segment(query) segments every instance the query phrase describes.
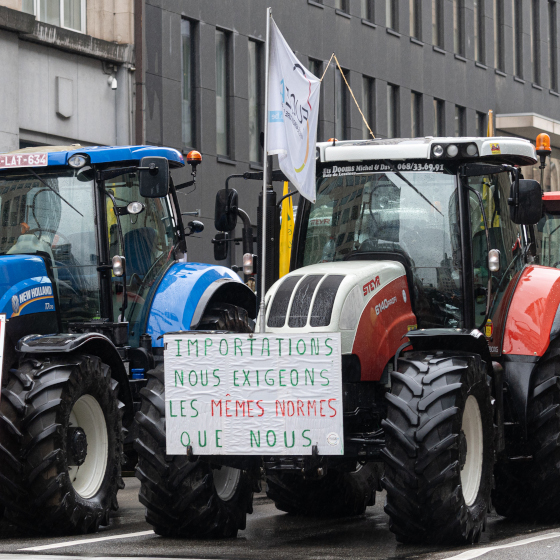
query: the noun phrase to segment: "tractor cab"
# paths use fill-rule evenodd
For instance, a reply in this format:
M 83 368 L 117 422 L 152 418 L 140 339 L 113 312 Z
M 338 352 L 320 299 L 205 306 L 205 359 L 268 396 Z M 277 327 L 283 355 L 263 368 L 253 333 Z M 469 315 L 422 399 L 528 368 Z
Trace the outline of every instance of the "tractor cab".
M 307 201 L 300 203 L 292 253 L 292 274 L 303 274 L 309 265 L 334 273 L 344 271 L 344 262 L 371 263 L 369 276 L 377 277 L 385 262 L 398 262 L 406 274 L 406 289 L 418 328 L 481 328 L 498 313 L 500 302 L 512 279 L 535 254 L 533 226 L 525 226 L 519 212 L 519 189 L 525 193 L 534 182 L 520 180 L 519 166 L 531 164 L 535 161 L 534 147 L 527 141 L 515 138 L 424 138 L 319 143 L 317 198 L 314 204 Z M 533 199 L 523 198 L 525 210 L 537 203 Z M 494 260 L 489 264 L 489 250 Z M 276 318 L 276 324 L 284 323 Z
M 40 310 L 52 314 L 48 332 L 67 332 L 92 322 L 104 322 L 108 325 L 128 323 L 130 339 L 137 346 L 141 328 L 137 323 L 145 318 L 144 307 L 150 290 L 172 262 L 182 257 L 186 251 L 181 217 L 174 202 L 175 188 L 169 189 L 169 167 L 184 166 L 183 158 L 176 150 L 153 148 L 85 148 L 71 146 L 58 148 L 30 148 L 1 156 L 0 182 L 0 252 L 3 264 L 8 271 L 12 257 L 40 257 L 46 265 L 46 274 L 30 280 L 22 270 L 22 282 L 53 285 L 49 298 L 44 294 L 21 301 L 4 296 L 3 310 L 13 319 Z M 142 169 L 142 158 L 155 159 L 160 167 Z M 144 188 L 142 193 L 143 174 L 151 179 L 152 185 Z M 152 190 L 159 180 L 160 192 Z

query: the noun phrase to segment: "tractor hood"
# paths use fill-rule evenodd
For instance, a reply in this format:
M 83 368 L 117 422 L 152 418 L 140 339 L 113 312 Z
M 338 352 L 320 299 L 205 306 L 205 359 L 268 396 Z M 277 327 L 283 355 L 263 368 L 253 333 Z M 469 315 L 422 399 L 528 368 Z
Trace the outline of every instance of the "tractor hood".
M 402 300 L 406 303 L 409 298 L 404 266 L 400 262 L 390 261 L 343 261 L 345 262 L 323 263 L 300 268 L 283 277 L 272 286 L 266 296 L 266 313 L 267 331 L 278 333 L 333 332 L 340 331 L 342 336 L 342 354 L 351 354 L 360 318 L 374 298 L 382 297 L 373 308 L 377 315 L 387 307 Z M 399 290 L 395 289 L 398 282 Z

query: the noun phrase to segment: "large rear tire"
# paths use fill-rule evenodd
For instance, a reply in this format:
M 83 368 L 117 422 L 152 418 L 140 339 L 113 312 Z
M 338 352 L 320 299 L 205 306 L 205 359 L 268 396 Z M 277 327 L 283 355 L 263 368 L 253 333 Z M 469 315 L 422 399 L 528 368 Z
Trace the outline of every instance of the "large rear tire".
M 110 511 L 118 508 L 117 490 L 124 487 L 121 476 L 122 448 L 123 442 L 121 404 L 118 400 L 118 383 L 111 378 L 109 367 L 94 356 L 84 355 L 36 357 L 27 359 L 16 369 L 10 371 L 7 387 L 3 389 L 0 410 L 0 500 L 5 507 L 6 520 L 27 531 L 54 534 L 87 533 L 97 531 L 100 525 L 108 525 Z
M 209 464 L 199 460 L 192 462 L 185 456 L 170 456 L 166 454 L 164 369 L 162 364 L 147 374 L 149 384 L 141 391 L 142 401 L 141 409 L 136 415 L 135 420 L 139 427 L 139 434 L 135 444 L 139 459 L 135 474 L 141 482 L 139 499 L 146 508 L 146 520 L 153 526 L 156 533 L 162 536 L 212 538 L 236 537 L 239 530 L 245 529 L 247 513 L 252 513 L 253 489 L 249 475 L 244 471 L 228 467 L 213 470 Z M 224 330 L 241 333 L 252 332 L 247 311 L 230 304 L 216 303 L 203 314 L 198 330 Z
M 490 499 L 494 458 L 492 405 L 485 364 L 479 357 L 462 353 L 439 352 L 429 355 L 418 352 L 409 352 L 400 360 L 398 371 L 393 373 L 391 392 L 388 396 L 388 416 L 383 422 L 386 435 L 386 446 L 383 451 L 386 463 L 382 484 L 387 491 L 386 513 L 390 516 L 390 528 L 400 542 L 440 542 L 469 543 L 478 542 L 485 525 Z
M 252 489 L 248 475 L 244 471 L 227 467 L 213 470 L 208 464 L 199 460 L 192 462 L 185 456 L 166 456 L 164 364 L 147 373 L 148 385 L 141 391 L 142 407 L 135 417 L 139 427 L 139 436 L 135 444 L 139 459 L 135 474 L 141 482 L 139 500 L 146 508 L 146 521 L 152 525 L 157 534 L 170 537 L 195 537 L 204 538 L 237 537 L 237 531 L 246 527 L 246 514 L 252 512 Z
M 558 506 L 560 502 L 560 375 L 560 365 L 556 356 L 545 360 L 538 365 L 534 377 L 528 402 L 527 427 L 527 439 L 532 460 L 517 462 L 500 462 L 495 467 L 495 487 L 492 497 L 497 513 L 503 516 L 541 522 L 560 521 L 560 510 Z
M 305 480 L 301 474 L 278 471 L 267 472 L 267 495 L 269 499 L 273 500 L 277 509 L 293 514 L 299 514 L 308 516 L 341 517 L 360 515 L 364 513 L 368 505 L 375 505 L 375 493 L 378 483 L 376 466 L 370 462 L 363 466 L 359 464 L 356 471 L 349 473 L 329 470 L 324 478 L 317 480 Z

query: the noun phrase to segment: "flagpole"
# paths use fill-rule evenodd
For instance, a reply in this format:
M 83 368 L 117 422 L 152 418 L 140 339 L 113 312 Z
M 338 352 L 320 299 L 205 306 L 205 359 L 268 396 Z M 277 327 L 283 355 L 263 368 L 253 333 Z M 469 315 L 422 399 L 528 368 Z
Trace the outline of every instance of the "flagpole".
M 266 241 L 267 219 L 267 169 L 268 125 L 268 95 L 270 40 L 270 31 L 271 7 L 267 8 L 266 32 L 265 55 L 265 89 L 264 112 L 264 138 L 263 161 L 263 185 L 262 208 L 261 254 L 261 278 L 260 283 L 259 330 L 260 333 L 264 333 L 266 329 L 265 304 L 265 289 L 266 267 Z

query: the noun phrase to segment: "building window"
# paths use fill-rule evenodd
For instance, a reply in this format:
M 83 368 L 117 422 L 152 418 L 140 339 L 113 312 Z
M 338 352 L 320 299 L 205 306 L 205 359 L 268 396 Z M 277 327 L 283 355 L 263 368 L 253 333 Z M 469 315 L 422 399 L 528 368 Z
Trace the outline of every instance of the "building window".
M 549 36 L 548 40 L 549 48 L 549 65 L 550 87 L 553 91 L 558 91 L 558 79 L 557 56 L 557 2 L 549 0 L 548 6 L 549 26 Z
M 386 27 L 394 30 L 398 32 L 398 0 L 386 0 Z
M 493 8 L 494 10 L 494 54 L 495 52 L 494 60 L 495 68 L 503 72 L 505 71 L 504 52 L 504 0 L 493 0 L 494 4 Z
M 228 42 L 229 36 L 224 32 L 217 29 L 215 34 L 216 52 L 216 145 L 217 155 L 230 157 L 229 126 L 229 85 Z
M 465 117 L 466 111 L 464 107 L 456 105 L 455 108 L 455 137 L 462 137 L 466 136 L 466 121 Z
M 423 111 L 422 94 L 415 92 L 411 92 L 411 125 L 412 137 L 423 137 L 423 130 L 422 115 Z
M 183 19 L 181 22 L 181 30 L 182 48 L 181 52 L 182 58 L 182 73 L 183 73 L 181 86 L 182 100 L 182 142 L 184 146 L 191 147 L 195 144 L 194 135 L 194 69 L 193 26 L 191 22 Z
M 463 0 L 453 0 L 453 25 L 454 47 L 454 52 L 460 56 L 464 56 L 464 4 Z
M 86 33 L 86 0 L 22 0 L 22 11 L 34 15 L 40 21 L 53 25 L 74 30 L 82 33 Z
M 325 140 L 324 135 L 324 128 L 323 97 L 323 88 L 320 88 L 319 112 L 318 116 L 317 135 L 317 140 L 320 141 Z M 319 60 L 309 59 L 309 67 L 313 75 L 320 80 L 323 74 L 323 62 Z
M 374 21 L 374 0 L 361 0 L 361 15 L 362 19 L 372 22 Z
M 248 44 L 248 94 L 249 116 L 249 160 L 253 162 L 261 162 L 260 133 L 262 129 L 262 120 L 261 116 L 262 112 L 262 100 L 261 89 L 263 80 L 261 60 L 262 56 L 262 44 L 249 39 Z
M 372 78 L 364 76 L 362 82 L 362 109 L 365 119 L 372 130 L 372 132 L 375 128 L 375 82 Z M 372 139 L 369 130 L 362 120 L 362 134 L 364 139 Z
M 410 14 L 410 36 L 420 40 L 422 39 L 422 29 L 421 4 L 421 0 L 409 0 Z
M 478 137 L 482 137 L 486 136 L 487 131 L 486 128 L 486 113 L 476 111 L 476 134 Z
M 484 64 L 485 62 L 485 29 L 484 6 L 484 0 L 474 0 L 474 4 L 473 8 L 474 12 L 474 47 L 475 61 Z
M 348 98 L 346 85 L 338 68 L 336 68 L 335 71 L 336 104 L 335 109 L 336 113 L 335 118 L 335 137 L 339 140 L 343 140 L 347 139 L 348 129 L 347 123 L 348 121 Z M 346 78 L 348 81 L 348 71 L 343 69 Z
M 522 22 L 523 22 L 522 0 L 513 0 L 513 39 L 514 43 L 513 47 L 514 71 L 515 76 L 523 79 L 523 26 Z
M 540 0 L 531 0 L 531 55 L 532 79 L 535 84 L 540 84 L 540 13 L 539 15 Z
M 444 100 L 435 99 L 433 100 L 434 112 L 434 136 L 438 136 L 441 137 L 445 136 L 445 112 Z
M 347 13 L 349 12 L 349 0 L 335 0 L 335 8 L 339 10 L 343 11 Z
M 397 85 L 387 84 L 387 108 L 388 130 L 388 138 L 394 138 L 399 136 L 399 89 Z
M 432 0 L 432 39 L 433 45 L 443 49 L 444 47 L 444 39 L 443 16 L 443 0 Z

